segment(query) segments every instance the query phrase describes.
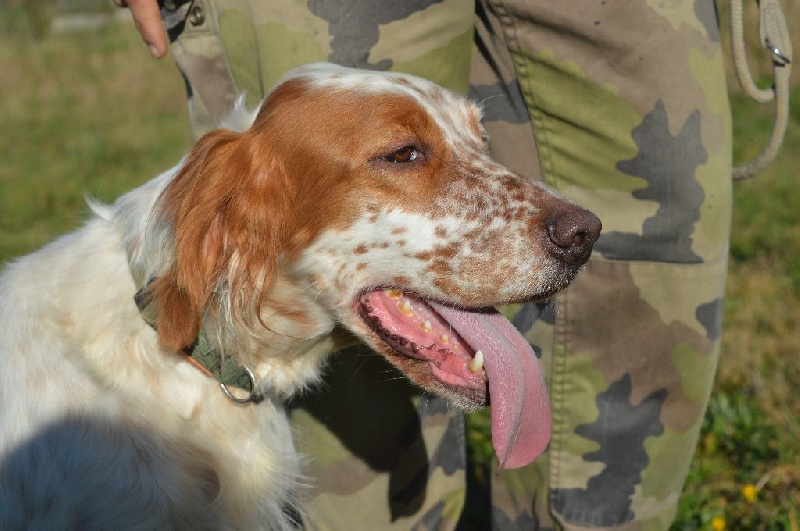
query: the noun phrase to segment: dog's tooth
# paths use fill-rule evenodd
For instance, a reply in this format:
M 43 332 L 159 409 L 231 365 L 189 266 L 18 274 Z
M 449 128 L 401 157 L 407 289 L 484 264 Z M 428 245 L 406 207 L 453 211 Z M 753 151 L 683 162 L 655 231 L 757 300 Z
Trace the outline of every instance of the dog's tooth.
M 384 292 L 385 295 L 390 298 L 395 299 L 401 298 L 403 294 L 402 291 L 395 289 L 385 289 Z
M 427 320 L 423 322 L 420 322 L 420 326 L 424 331 L 429 332 L 432 330 L 432 326 L 431 321 Z
M 475 354 L 469 365 L 470 371 L 474 373 L 478 373 L 482 371 L 484 366 L 484 356 L 481 350 L 477 350 Z
M 450 340 L 449 337 L 445 334 L 441 334 L 439 337 L 439 339 L 442 343 L 447 344 L 451 341 Z
M 397 306 L 403 314 L 409 317 L 413 315 L 413 309 L 409 300 L 404 298 L 397 302 Z

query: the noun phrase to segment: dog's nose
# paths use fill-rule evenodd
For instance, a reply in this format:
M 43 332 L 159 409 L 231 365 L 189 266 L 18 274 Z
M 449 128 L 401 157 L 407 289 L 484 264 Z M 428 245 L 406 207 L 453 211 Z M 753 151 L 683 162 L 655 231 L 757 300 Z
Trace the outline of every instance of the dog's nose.
M 602 227 L 601 220 L 590 211 L 577 207 L 559 210 L 551 217 L 546 226 L 548 237 L 547 247 L 550 254 L 567 264 L 582 265 L 590 258 L 593 245 L 598 239 Z

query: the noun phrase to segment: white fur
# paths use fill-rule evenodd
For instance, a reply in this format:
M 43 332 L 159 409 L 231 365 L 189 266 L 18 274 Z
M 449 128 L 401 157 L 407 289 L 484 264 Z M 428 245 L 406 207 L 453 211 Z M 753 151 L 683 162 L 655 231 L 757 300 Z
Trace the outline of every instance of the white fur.
M 75 233 L 69 234 L 33 254 L 10 264 L 0 279 L 0 363 L 0 529 L 31 527 L 112 529 L 142 520 L 142 528 L 162 529 L 179 523 L 191 528 L 288 529 L 283 506 L 291 503 L 300 467 L 282 405 L 268 400 L 257 406 L 238 406 L 225 398 L 215 383 L 178 356 L 159 347 L 155 332 L 143 321 L 132 299 L 136 291 L 131 271 L 139 267 L 146 276 L 168 261 L 167 229 L 148 226 L 154 201 L 173 172 L 169 172 L 121 198 L 113 208 L 94 207 L 96 217 Z

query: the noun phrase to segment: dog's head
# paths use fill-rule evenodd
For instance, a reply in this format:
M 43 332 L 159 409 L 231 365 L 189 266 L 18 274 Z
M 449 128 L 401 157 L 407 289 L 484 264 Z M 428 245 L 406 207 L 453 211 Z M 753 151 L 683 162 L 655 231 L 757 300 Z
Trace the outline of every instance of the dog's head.
M 163 343 L 177 349 L 193 341 L 206 315 L 224 316 L 233 329 L 245 329 L 253 337 L 289 345 L 329 333 L 335 324 L 342 324 L 423 387 L 468 407 L 492 403 L 495 444 L 502 464 L 517 467 L 545 448 L 549 428 L 549 407 L 537 361 L 528 343 L 491 306 L 546 299 L 569 284 L 589 256 L 601 228 L 596 217 L 538 184 L 513 173 L 489 159 L 478 107 L 424 80 L 405 75 L 359 71 L 327 65 L 311 65 L 292 72 L 267 96 L 250 127 L 242 132 L 221 130 L 207 134 L 194 146 L 159 201 L 160 216 L 174 231 L 174 261 L 153 288 L 159 307 L 158 332 Z M 279 355 L 301 357 L 297 350 L 283 349 Z

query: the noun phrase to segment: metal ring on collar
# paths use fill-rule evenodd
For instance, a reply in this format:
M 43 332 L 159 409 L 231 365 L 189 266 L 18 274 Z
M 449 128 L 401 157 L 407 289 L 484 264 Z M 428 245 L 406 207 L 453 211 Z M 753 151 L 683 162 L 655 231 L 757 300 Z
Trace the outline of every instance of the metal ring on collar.
M 250 382 L 250 389 L 248 395 L 243 398 L 239 398 L 233 395 L 224 383 L 219 384 L 226 397 L 232 401 L 239 404 L 244 404 L 255 401 L 255 392 L 256 382 L 254 374 L 248 366 L 242 366 L 249 378 Z

